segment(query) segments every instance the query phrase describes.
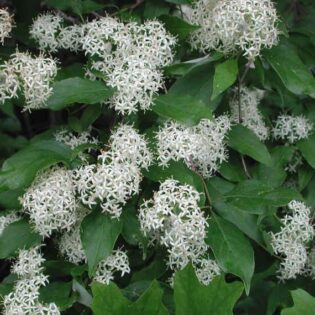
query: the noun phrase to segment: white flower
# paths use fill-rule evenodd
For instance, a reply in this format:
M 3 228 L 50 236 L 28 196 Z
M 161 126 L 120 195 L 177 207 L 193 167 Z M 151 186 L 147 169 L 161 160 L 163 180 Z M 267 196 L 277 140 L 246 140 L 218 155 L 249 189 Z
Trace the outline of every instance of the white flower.
M 307 260 L 306 263 L 303 274 L 307 276 L 310 276 L 314 281 L 315 277 L 315 247 L 313 247 L 308 254 Z
M 62 129 L 57 131 L 54 135 L 56 141 L 63 143 L 71 148 L 72 150 L 81 145 L 88 144 L 93 144 L 97 145 L 99 142 L 97 139 L 92 136 L 91 135 L 89 129 L 88 131 L 84 131 L 77 135 L 75 133 L 65 129 Z
M 126 274 L 130 273 L 130 269 L 129 262 L 127 254 L 123 251 L 119 249 L 118 250 L 114 250 L 112 254 L 107 258 L 99 263 L 94 277 L 93 280 L 101 283 L 108 284 L 109 284 L 110 281 L 114 279 L 114 273 L 116 272 L 120 272 L 120 275 L 123 276 Z
M 152 162 L 153 157 L 151 153 L 148 148 L 148 145 L 143 135 L 139 134 L 136 129 L 129 125 L 120 125 L 112 134 L 109 140 L 111 150 L 115 151 L 121 161 L 129 161 L 141 168 L 148 168 Z
M 12 30 L 14 22 L 12 17 L 8 11 L 6 10 L 8 9 L 0 9 L 0 40 L 3 46 L 4 42 L 4 39 L 8 37 L 10 37 L 10 33 Z
M 159 191 L 155 193 L 153 199 L 144 202 L 140 209 L 139 218 L 141 229 L 145 236 L 149 236 L 152 240 L 156 240 L 167 248 L 169 256 L 168 264 L 171 269 L 181 269 L 190 261 L 194 262 L 204 255 L 208 247 L 205 242 L 207 222 L 205 217 L 198 205 L 199 197 L 199 193 L 192 187 L 188 185 L 181 185 L 175 180 L 168 179 L 161 184 Z
M 11 63 L 6 61 L 1 65 L 0 66 L 0 103 L 4 103 L 7 100 L 12 98 L 17 97 L 17 93 L 20 87 L 20 85 L 18 77 Z
M 34 21 L 30 29 L 30 34 L 33 39 L 38 42 L 39 46 L 41 50 L 46 50 L 52 52 L 56 52 L 58 47 L 57 33 L 61 30 L 62 26 L 63 20 L 60 15 L 56 15 L 49 13 L 44 13 L 46 14 L 39 15 Z
M 226 160 L 227 156 L 224 139 L 228 130 L 230 129 L 230 121 L 228 117 L 223 115 L 212 120 L 204 119 L 196 126 L 192 127 L 187 127 L 173 121 L 168 121 L 159 131 L 156 136 L 158 143 L 158 158 L 160 165 L 167 166 L 170 161 L 173 160 L 177 161 L 183 159 L 188 166 L 198 171 L 205 177 L 211 177 L 218 168 L 221 163 Z
M 55 166 L 38 174 L 32 184 L 21 198 L 21 202 L 24 211 L 28 213 L 36 231 L 37 231 L 44 237 L 50 236 L 54 230 L 69 230 L 71 226 L 75 223 L 76 217 L 76 209 L 75 188 L 71 178 L 71 172 L 63 168 Z
M 220 275 L 221 271 L 216 261 L 208 258 L 202 258 L 197 260 L 194 264 L 195 271 L 199 281 L 203 284 L 205 285 L 209 285 L 212 280 L 217 276 Z
M 234 97 L 230 101 L 231 117 L 232 121 L 237 123 L 241 121 L 241 124 L 254 132 L 260 140 L 265 141 L 268 137 L 269 131 L 258 108 L 258 106 L 264 95 L 264 92 L 261 90 L 253 88 L 252 89 L 242 86 L 240 90 L 240 113 L 239 108 L 238 89 L 234 89 Z
M 0 216 L 0 237 L 6 227 L 12 223 L 17 221 L 21 219 L 21 218 L 18 213 L 13 212 L 9 212 L 8 214 Z
M 61 237 L 58 243 L 59 250 L 62 255 L 70 262 L 76 264 L 87 261 L 84 249 L 81 241 L 80 230 L 81 224 L 84 218 L 89 211 L 84 208 L 80 208 L 77 210 L 76 223 L 71 227 L 70 231 L 64 232 Z
M 303 139 L 308 138 L 313 129 L 313 123 L 305 117 L 301 116 L 293 116 L 284 114 L 279 116 L 275 122 L 272 133 L 275 140 L 282 140 L 292 144 L 299 140 Z
M 307 261 L 307 244 L 315 235 L 315 231 L 310 222 L 310 209 L 301 202 L 293 200 L 288 205 L 290 213 L 285 215 L 281 220 L 283 225 L 281 228 L 280 232 L 274 233 L 270 232 L 271 240 L 271 244 L 274 251 L 277 254 L 283 255 L 284 259 L 281 263 L 279 272 L 280 274 L 279 278 L 282 280 L 293 279 L 299 274 L 302 274 Z
M 286 171 L 292 174 L 296 173 L 298 170 L 299 166 L 303 165 L 303 158 L 300 152 L 299 151 L 295 151 L 291 159 L 287 165 L 285 167 L 285 171 Z
M 196 0 L 191 11 L 186 10 L 186 18 L 191 23 L 199 26 L 201 28 L 192 33 L 190 41 L 193 48 L 206 52 L 213 50 L 218 50 L 225 54 L 230 54 L 241 50 L 252 66 L 255 59 L 263 48 L 270 48 L 277 44 L 279 31 L 277 29 L 278 16 L 274 4 L 269 0 Z
M 68 49 L 71 51 L 78 52 L 82 47 L 82 39 L 84 34 L 84 30 L 82 26 L 78 25 L 72 25 L 61 29 L 57 39 L 58 41 L 58 47 L 64 49 Z
M 13 273 L 17 274 L 18 278 L 14 286 L 14 290 L 3 298 L 4 315 L 37 315 L 41 314 L 50 315 L 61 315 L 56 305 L 52 303 L 48 305 L 44 305 L 39 302 L 39 290 L 41 286 L 45 286 L 48 282 L 48 277 L 42 273 L 43 269 L 41 265 L 45 260 L 40 252 L 40 245 L 27 250 L 20 250 L 17 260 L 11 269 Z

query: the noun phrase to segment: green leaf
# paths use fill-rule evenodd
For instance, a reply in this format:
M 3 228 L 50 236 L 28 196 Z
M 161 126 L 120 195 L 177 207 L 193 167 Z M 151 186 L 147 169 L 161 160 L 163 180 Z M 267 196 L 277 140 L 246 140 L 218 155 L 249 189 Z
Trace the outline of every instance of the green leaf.
M 193 186 L 201 195 L 201 204 L 204 204 L 205 199 L 204 198 L 204 190 L 202 181 L 200 177 L 196 173 L 191 170 L 181 161 L 171 161 L 168 167 L 161 167 L 157 165 L 150 166 L 148 170 L 142 170 L 145 177 L 153 181 L 158 182 L 163 181 L 167 179 L 172 178 L 179 181 L 181 184 L 185 184 Z
M 102 213 L 95 211 L 85 217 L 81 225 L 81 238 L 82 242 L 87 258 L 89 270 L 89 275 L 92 276 L 97 266 L 100 261 L 107 258 L 111 253 L 114 247 L 116 241 L 122 229 L 122 222 L 116 219 L 112 219 L 107 215 Z
M 211 110 L 201 101 L 194 98 L 190 96 L 181 96 L 170 94 L 161 95 L 156 98 L 154 102 L 154 106 L 152 108 L 153 111 L 164 118 L 173 119 L 181 123 L 191 126 L 198 124 L 201 119 L 206 118 L 211 119 L 212 115 Z
M 145 4 L 144 11 L 143 16 L 144 14 L 144 18 L 148 19 L 152 19 L 158 17 L 162 15 L 166 15 L 168 14 L 170 10 L 170 6 L 162 0 L 147 0 L 143 3 Z
M 247 128 L 243 126 L 238 124 L 238 125 L 233 126 L 231 130 L 228 135 L 228 145 L 235 150 L 242 154 L 247 155 L 259 162 L 268 165 L 272 165 L 272 160 L 267 148 L 252 131 Z
M 55 82 L 53 86 L 53 92 L 52 96 L 48 99 L 47 103 L 47 107 L 53 110 L 60 110 L 66 107 L 75 103 L 91 104 L 95 104 L 103 101 L 113 95 L 113 90 L 107 87 L 106 85 L 99 81 L 93 81 L 77 77 L 73 77 L 60 81 Z
M 177 4 L 190 4 L 194 1 L 192 0 L 164 0 L 167 2 Z
M 282 310 L 281 315 L 312 315 L 314 314 L 315 304 L 315 297 L 312 296 L 307 292 L 301 289 L 298 289 L 290 292 L 292 292 L 292 297 L 294 302 L 294 306 L 291 308 L 289 308 Z
M 195 31 L 195 30 L 199 29 L 199 26 L 189 24 L 189 23 L 182 19 L 178 17 L 169 15 L 163 15 L 158 18 L 164 23 L 166 29 L 172 34 L 176 36 L 179 40 L 183 40 L 187 38 L 191 32 Z
M 150 287 L 133 303 L 124 297 L 122 293 L 117 286 L 113 283 L 106 285 L 98 283 L 93 283 L 92 287 L 93 297 L 92 309 L 95 315 L 122 315 L 120 314 L 137 315 L 141 314 L 150 315 L 165 315 L 169 314 L 162 303 L 163 291 L 159 286 L 157 281 L 153 281 Z
M 254 260 L 254 253 L 251 245 L 247 238 L 232 224 L 214 214 L 209 223 L 207 242 L 210 246 L 219 265 L 223 270 L 224 272 L 228 272 L 238 276 L 242 279 L 245 285 L 245 289 L 247 294 L 249 293 L 251 280 L 254 272 L 255 261 Z
M 0 240 L 0 259 L 11 257 L 16 255 L 19 249 L 28 249 L 33 246 L 37 245 L 41 243 L 41 236 L 33 231 L 30 225 L 26 219 L 22 219 L 12 223 L 6 227 L 1 235 Z
M 81 126 L 84 131 L 86 129 L 91 125 L 98 119 L 102 112 L 102 106 L 100 105 L 93 105 L 95 106 L 90 106 L 85 109 L 80 119 Z
M 220 94 L 230 87 L 232 85 L 233 85 L 237 78 L 238 72 L 238 65 L 236 60 L 234 59 L 229 59 L 222 63 L 218 63 L 215 67 L 215 72 L 213 82 L 213 90 L 211 98 L 211 100 L 213 100 Z
M 52 140 L 40 140 L 32 143 L 12 156 L 3 163 L 2 169 L 0 172 L 0 191 L 20 189 L 28 186 L 33 180 L 37 172 L 54 164 L 61 162 L 68 166 L 72 158 L 72 154 L 71 150 L 68 146 Z
M 76 296 L 72 294 L 72 283 L 70 282 L 52 282 L 43 287 L 40 288 L 40 294 L 39 299 L 43 304 L 55 303 L 61 312 L 67 309 L 72 306 L 72 305 L 76 300 Z
M 286 39 L 282 38 L 279 44 L 271 49 L 268 49 L 264 51 L 263 55 L 267 60 L 278 75 L 283 83 L 289 91 L 295 94 L 300 95 L 306 94 L 312 97 L 315 97 L 315 79 L 312 75 L 311 72 L 302 61 L 299 56 L 297 52 L 295 47 Z
M 300 141 L 296 144 L 305 159 L 312 168 L 315 169 L 315 134 L 310 135 L 307 139 L 303 140 Z
M 234 305 L 241 295 L 243 290 L 243 286 L 240 282 L 226 283 L 223 276 L 217 277 L 207 286 L 200 284 L 195 274 L 193 267 L 189 263 L 183 270 L 176 272 L 174 286 L 174 295 L 176 310 L 176 315 L 208 315 L 212 314 L 219 315 L 233 315 L 233 309 Z

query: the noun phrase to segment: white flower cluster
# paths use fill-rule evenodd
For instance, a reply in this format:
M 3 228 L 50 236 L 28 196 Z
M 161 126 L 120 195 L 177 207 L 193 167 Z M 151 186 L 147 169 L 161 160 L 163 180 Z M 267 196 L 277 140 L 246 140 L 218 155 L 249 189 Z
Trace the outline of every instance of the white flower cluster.
M 313 247 L 308 254 L 307 260 L 306 263 L 303 274 L 310 277 L 314 280 L 315 280 L 315 247 Z
M 76 264 L 83 262 L 87 262 L 86 256 L 83 247 L 81 240 L 80 231 L 80 227 L 84 217 L 88 214 L 89 210 L 82 207 L 78 207 L 76 215 L 76 220 L 75 224 L 71 226 L 70 230 L 63 233 L 59 240 L 58 244 L 59 252 L 70 262 Z
M 81 145 L 88 144 L 95 144 L 95 145 L 99 144 L 99 142 L 96 138 L 91 135 L 90 130 L 81 132 L 81 133 L 77 135 L 73 132 L 66 129 L 62 129 L 60 130 L 59 130 L 54 134 L 55 140 L 68 146 L 73 150 L 74 149 Z
M 282 140 L 291 144 L 299 140 L 303 139 L 308 138 L 314 127 L 312 122 L 308 119 L 302 116 L 293 116 L 285 114 L 278 116 L 275 122 L 272 130 L 272 134 L 275 140 Z
M 75 183 L 79 198 L 83 204 L 91 207 L 95 205 L 99 202 L 103 212 L 107 212 L 114 217 L 119 218 L 123 206 L 131 196 L 139 192 L 139 186 L 142 178 L 141 173 L 141 168 L 145 168 L 149 166 L 152 160 L 152 156 L 148 148 L 144 137 L 137 132 L 133 127 L 126 125 L 121 125 L 110 137 L 110 149 L 101 153 L 98 158 L 99 164 L 82 166 L 73 172 L 73 180 Z
M 0 41 L 3 45 L 4 43 L 4 39 L 8 37 L 9 37 L 13 27 L 13 19 L 9 12 L 8 13 L 7 9 L 0 9 Z
M 129 260 L 126 253 L 120 249 L 116 249 L 118 250 L 114 250 L 110 256 L 103 260 L 98 264 L 96 272 L 94 277 L 93 280 L 104 284 L 109 284 L 110 281 L 114 279 L 114 273 L 119 271 L 122 278 L 125 274 L 131 273 L 130 272 Z
M 40 252 L 40 247 L 35 247 L 29 250 L 20 250 L 17 261 L 13 266 L 11 271 L 19 277 L 15 284 L 13 292 L 5 296 L 3 301 L 4 311 L 4 315 L 39 315 L 37 314 L 46 315 L 61 315 L 56 305 L 52 303 L 48 305 L 44 305 L 39 302 L 39 290 L 41 286 L 45 286 L 48 282 L 48 277 L 42 273 L 43 269 L 42 264 L 45 260 Z
M 212 176 L 222 162 L 226 160 L 227 156 L 224 139 L 231 126 L 229 118 L 223 114 L 212 120 L 202 119 L 198 125 L 191 127 L 187 127 L 176 122 L 172 121 L 168 121 L 158 132 L 156 137 L 158 142 L 158 158 L 160 165 L 167 166 L 170 161 L 173 160 L 177 161 L 183 159 L 188 166 L 195 169 L 207 178 Z
M 187 20 L 191 23 L 201 27 L 191 34 L 190 41 L 193 48 L 206 52 L 213 50 L 217 50 L 225 54 L 230 54 L 241 50 L 252 66 L 255 59 L 263 48 L 270 48 L 277 43 L 279 32 L 277 28 L 277 23 L 278 19 L 276 10 L 272 1 L 268 0 L 197 0 L 193 5 L 192 10 L 185 10 L 187 14 Z
M 48 13 L 38 15 L 34 21 L 30 29 L 30 34 L 33 39 L 38 42 L 40 50 L 47 50 L 51 52 L 56 52 L 59 46 L 57 38 L 57 32 L 61 31 L 63 20 L 61 16 Z
M 279 277 L 281 280 L 294 279 L 298 274 L 302 274 L 307 262 L 307 244 L 315 235 L 315 231 L 310 222 L 310 208 L 306 207 L 304 203 L 293 200 L 287 205 L 291 213 L 285 215 L 281 220 L 283 225 L 278 233 L 270 233 L 271 239 L 271 244 L 275 254 L 279 254 L 284 256 L 284 259 L 281 263 L 279 271 Z
M 208 247 L 205 242 L 207 223 L 206 218 L 198 205 L 199 197 L 199 193 L 192 187 L 188 185 L 181 185 L 175 180 L 169 179 L 160 184 L 159 192 L 155 192 L 153 199 L 144 202 L 140 208 L 139 219 L 142 232 L 152 240 L 157 242 L 166 247 L 169 255 L 168 266 L 174 270 L 182 269 L 191 261 L 195 267 L 199 280 L 205 283 L 209 283 L 215 275 L 219 274 L 219 269 L 214 261 L 203 258 L 206 254 Z
M 234 89 L 234 95 L 229 104 L 231 111 L 231 120 L 236 123 L 242 122 L 241 124 L 251 130 L 256 134 L 259 139 L 263 141 L 267 139 L 269 134 L 269 130 L 264 121 L 262 115 L 259 110 L 258 106 L 264 95 L 264 91 L 254 88 L 250 88 L 243 86 L 240 89 L 240 111 L 239 108 L 239 93 L 238 89 Z
M 36 109 L 45 107 L 45 103 L 52 93 L 51 82 L 57 73 L 57 66 L 55 60 L 50 58 L 44 57 L 42 54 L 34 58 L 28 53 L 23 53 L 17 52 L 11 56 L 10 60 L 1 65 L 0 70 L 1 81 L 0 86 L 0 102 L 2 103 L 6 100 L 17 96 L 17 91 L 22 90 L 24 95 L 26 104 L 24 108 L 27 110 Z
M 0 237 L 6 227 L 12 223 L 17 221 L 21 219 L 21 217 L 15 212 L 11 212 L 5 215 L 0 216 Z
M 38 174 L 32 184 L 25 193 L 20 200 L 23 210 L 30 215 L 30 219 L 34 226 L 35 230 L 39 232 L 44 237 L 50 236 L 54 230 L 69 230 L 76 220 L 76 210 L 77 206 L 75 196 L 75 188 L 71 176 L 71 172 L 64 168 L 55 166 Z

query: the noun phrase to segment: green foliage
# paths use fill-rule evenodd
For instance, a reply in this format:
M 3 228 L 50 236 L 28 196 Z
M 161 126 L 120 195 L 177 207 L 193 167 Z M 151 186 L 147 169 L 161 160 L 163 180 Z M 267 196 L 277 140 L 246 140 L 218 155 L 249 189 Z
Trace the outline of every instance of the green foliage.
M 315 305 L 315 298 L 305 291 L 301 289 L 296 289 L 298 290 L 291 291 L 293 300 L 294 302 L 294 306 L 290 308 L 286 309 L 284 309 L 281 313 L 281 315 L 296 315 L 301 314 L 310 315 L 313 313 Z

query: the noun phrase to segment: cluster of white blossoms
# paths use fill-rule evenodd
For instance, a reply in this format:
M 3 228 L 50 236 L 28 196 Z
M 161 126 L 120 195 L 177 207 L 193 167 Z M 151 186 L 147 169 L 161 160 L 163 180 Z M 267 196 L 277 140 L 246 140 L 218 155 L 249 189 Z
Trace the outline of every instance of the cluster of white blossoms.
M 8 9 L 0 9 L 0 40 L 3 45 L 4 43 L 4 39 L 11 36 L 10 35 L 10 34 L 12 30 L 14 22 L 12 17 L 8 11 L 6 10 Z
M 314 280 L 315 278 L 315 247 L 314 247 L 309 251 L 306 263 L 303 274 L 310 277 Z
M 270 48 L 277 44 L 279 32 L 277 28 L 278 19 L 276 10 L 272 1 L 268 0 L 198 0 L 193 3 L 193 9 L 185 8 L 186 19 L 192 24 L 200 26 L 199 30 L 194 31 L 190 37 L 190 41 L 193 48 L 205 52 L 213 50 L 217 50 L 225 54 L 231 54 L 239 51 L 243 51 L 245 56 L 248 60 L 249 64 L 253 66 L 254 60 L 260 53 L 263 48 Z
M 74 51 L 82 51 L 93 57 L 91 67 L 86 71 L 91 80 L 101 76 L 108 86 L 115 88 L 115 93 L 108 104 L 122 114 L 129 114 L 139 109 L 146 110 L 152 105 L 153 98 L 163 86 L 163 77 L 160 68 L 170 64 L 173 60 L 173 54 L 172 50 L 176 42 L 175 38 L 167 33 L 162 23 L 158 21 L 147 21 L 141 25 L 134 22 L 124 23 L 112 17 L 106 16 L 81 25 L 62 26 L 63 22 L 60 16 L 47 13 L 36 18 L 31 28 L 31 35 L 39 44 L 41 49 L 54 52 L 59 48 L 68 49 Z
M 297 275 L 303 273 L 308 259 L 307 252 L 307 243 L 311 241 L 315 235 L 315 230 L 311 224 L 310 213 L 310 209 L 302 202 L 293 200 L 287 205 L 290 212 L 281 219 L 283 225 L 278 233 L 270 233 L 271 239 L 271 244 L 275 254 L 283 255 L 284 259 L 281 263 L 279 271 L 279 279 L 284 280 L 296 278 Z
M 80 201 L 85 205 L 92 207 L 99 203 L 103 212 L 109 213 L 113 217 L 117 218 L 121 215 L 122 207 L 133 195 L 139 193 L 139 188 L 142 177 L 141 172 L 141 168 L 146 168 L 152 163 L 152 155 L 148 148 L 145 138 L 141 135 L 131 126 L 125 125 L 121 125 L 114 131 L 109 140 L 109 147 L 107 151 L 104 151 L 99 155 L 97 164 L 88 165 L 84 165 L 73 171 L 73 178 Z
M 267 139 L 269 135 L 269 130 L 264 121 L 262 115 L 259 110 L 258 106 L 264 95 L 264 91 L 254 88 L 249 88 L 242 85 L 239 92 L 238 89 L 234 89 L 234 95 L 229 104 L 231 111 L 231 120 L 236 123 L 240 123 L 244 126 L 251 130 L 256 134 L 259 139 L 263 141 Z
M 12 272 L 18 276 L 18 279 L 15 284 L 12 292 L 5 296 L 3 301 L 4 311 L 4 315 L 39 315 L 37 314 L 46 315 L 60 315 L 59 309 L 57 307 L 54 303 L 48 305 L 44 305 L 39 302 L 39 291 L 40 287 L 45 286 L 48 282 L 48 277 L 42 273 L 43 269 L 42 264 L 45 260 L 40 252 L 40 247 L 39 246 L 26 250 L 20 250 L 17 260 L 12 268 Z
M 144 202 L 140 208 L 139 213 L 139 219 L 142 232 L 151 239 L 152 243 L 156 241 L 167 248 L 168 254 L 168 266 L 173 270 L 178 270 L 183 268 L 190 262 L 194 264 L 199 280 L 205 283 L 209 283 L 215 275 L 219 274 L 219 269 L 215 262 L 204 258 L 208 248 L 207 244 L 205 243 L 207 223 L 206 218 L 198 205 L 200 195 L 192 186 L 186 185 L 181 185 L 175 180 L 169 179 L 162 182 L 158 191 L 154 193 L 153 199 Z
M 34 228 L 38 233 L 44 237 L 49 237 L 54 231 L 65 230 L 69 230 L 76 220 L 76 212 L 77 204 L 75 196 L 75 188 L 72 180 L 72 176 L 71 172 L 62 167 L 55 166 L 49 169 L 39 172 L 32 184 L 20 199 L 22 206 L 22 210 L 30 215 L 30 221 L 34 224 Z
M 86 145 L 88 144 L 95 145 L 99 144 L 99 143 L 98 139 L 92 136 L 90 132 L 90 130 L 84 131 L 77 135 L 73 132 L 66 129 L 62 129 L 57 131 L 54 135 L 55 140 L 68 146 L 73 150 L 74 149 L 82 145 Z
M 295 116 L 284 114 L 279 116 L 278 116 L 274 124 L 272 131 L 273 138 L 276 140 L 282 140 L 290 144 L 294 143 L 299 140 L 303 139 L 308 138 L 313 130 L 313 123 L 308 119 L 302 116 Z
M 189 167 L 198 171 L 206 178 L 211 177 L 218 168 L 221 163 L 227 159 L 227 151 L 225 145 L 225 137 L 231 126 L 230 120 L 228 116 L 222 115 L 212 120 L 204 119 L 197 125 L 192 127 L 188 127 L 180 124 L 174 121 L 167 121 L 163 127 L 158 132 L 156 137 L 158 142 L 157 147 L 159 164 L 166 167 L 171 160 L 184 160 Z
M 46 102 L 52 93 L 51 83 L 57 72 L 57 66 L 55 60 L 41 55 L 37 57 L 33 57 L 28 53 L 23 53 L 17 52 L 13 54 L 9 60 L 0 66 L 0 73 L 1 79 L 0 88 L 0 102 L 2 103 L 9 99 L 13 98 L 17 96 L 18 91 L 22 90 L 25 100 L 26 105 L 24 106 L 25 110 L 37 109 L 45 107 Z
M 17 221 L 21 219 L 21 216 L 17 213 L 12 211 L 8 213 L 8 214 L 0 216 L 0 237 L 6 227 L 12 223 Z

